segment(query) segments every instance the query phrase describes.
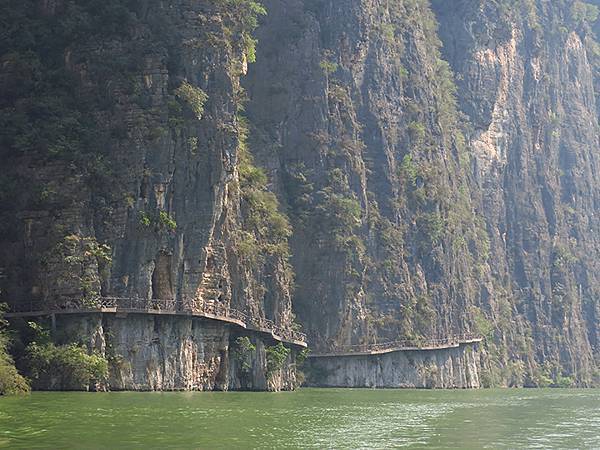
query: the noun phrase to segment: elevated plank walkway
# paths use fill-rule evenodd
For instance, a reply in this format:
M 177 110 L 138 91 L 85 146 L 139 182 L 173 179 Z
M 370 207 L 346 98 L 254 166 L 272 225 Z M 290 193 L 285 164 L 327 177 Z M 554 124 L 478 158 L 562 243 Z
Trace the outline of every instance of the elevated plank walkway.
M 200 305 L 195 301 L 179 304 L 174 300 L 108 297 L 99 297 L 90 299 L 63 299 L 57 303 L 51 304 L 41 301 L 21 302 L 4 315 L 8 318 L 18 318 L 60 315 L 92 314 L 96 313 L 115 314 L 122 317 L 131 314 L 140 314 L 197 317 L 228 323 L 241 328 L 259 333 L 268 335 L 274 340 L 306 348 L 306 334 L 297 331 L 284 328 L 265 318 L 253 318 L 238 310 L 219 304 L 208 304 Z
M 320 358 L 337 357 L 378 355 L 396 352 L 407 351 L 427 351 L 440 350 L 460 347 L 462 345 L 475 344 L 483 341 L 482 337 L 470 335 L 451 336 L 443 339 L 432 339 L 423 341 L 411 340 L 402 340 L 376 344 L 366 344 L 340 347 L 334 350 L 322 353 L 310 353 L 307 358 Z

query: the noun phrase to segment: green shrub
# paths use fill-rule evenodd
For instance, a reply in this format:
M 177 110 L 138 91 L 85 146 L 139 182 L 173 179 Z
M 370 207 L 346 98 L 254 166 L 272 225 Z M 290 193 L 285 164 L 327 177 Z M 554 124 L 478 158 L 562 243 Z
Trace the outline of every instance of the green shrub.
M 325 59 L 321 61 L 319 65 L 321 69 L 325 72 L 326 75 L 330 75 L 338 70 L 338 64 L 334 62 Z
M 555 243 L 554 246 L 553 259 L 552 264 L 555 269 L 565 268 L 571 266 L 576 263 L 578 259 L 571 251 L 569 247 L 560 243 Z
M 241 369 L 243 373 L 248 373 L 251 369 L 251 357 L 252 353 L 256 351 L 256 347 L 247 336 L 242 337 L 238 337 L 235 342 L 234 353 L 236 355 L 236 359 L 239 361 Z
M 247 158 L 247 154 L 242 154 L 239 169 L 240 180 L 242 189 L 249 189 L 253 188 L 257 189 L 261 189 L 265 187 L 268 180 L 264 170 L 253 165 L 251 159 Z
M 61 252 L 64 256 L 65 262 L 72 264 L 78 264 L 85 263 L 89 257 L 93 257 L 97 259 L 98 263 L 110 263 L 112 260 L 111 255 L 112 251 L 109 245 L 98 243 L 95 237 L 82 236 L 78 235 L 68 235 L 64 237 L 62 242 L 58 244 L 55 250 Z
M 256 166 L 246 143 L 248 132 L 248 126 L 244 117 L 239 117 L 239 161 L 238 168 L 241 196 L 243 201 L 244 225 L 247 229 L 238 233 L 239 240 L 238 244 L 241 253 L 253 257 L 255 261 L 258 256 L 263 253 L 288 257 L 289 253 L 288 238 L 292 235 L 292 228 L 286 215 L 280 211 L 280 207 L 278 199 L 267 187 L 268 178 L 264 170 Z
M 26 393 L 30 391 L 30 387 L 26 379 L 19 374 L 12 360 L 5 351 L 2 351 L 2 355 L 0 355 L 0 395 L 17 395 Z
M 58 346 L 53 343 L 46 343 L 40 344 L 33 342 L 26 348 L 26 358 L 30 377 L 35 385 L 45 387 L 56 382 L 60 388 L 86 389 L 92 384 L 105 382 L 108 376 L 108 362 L 105 357 L 96 353 L 90 354 L 83 347 L 73 344 Z
M 540 388 L 544 388 L 552 386 L 553 382 L 552 378 L 548 371 L 544 368 L 535 368 L 532 377 L 532 382 L 534 386 Z
M 254 0 L 229 0 L 230 2 L 238 6 L 239 9 L 242 13 L 241 19 L 244 26 L 251 31 L 255 29 L 258 25 L 258 17 L 266 15 L 267 11 L 261 3 Z
M 255 264 L 260 256 L 261 252 L 261 247 L 256 238 L 253 234 L 245 231 L 240 230 L 237 234 L 237 248 L 241 257 L 252 264 Z
M 65 236 L 51 248 L 45 252 L 41 259 L 44 269 L 56 274 L 55 281 L 66 289 L 70 289 L 78 291 L 80 295 L 89 300 L 97 296 L 100 290 L 100 277 L 108 276 L 108 271 L 112 262 L 111 249 L 108 245 L 99 243 L 95 237 L 72 234 Z M 99 272 L 91 271 L 88 267 L 97 265 Z
M 490 340 L 493 338 L 494 332 L 494 326 L 492 322 L 488 320 L 480 308 L 472 305 L 471 310 L 471 314 L 473 318 L 474 330 L 477 335 Z
M 195 155 L 197 150 L 198 145 L 198 141 L 199 142 L 197 137 L 190 137 L 187 139 L 187 143 L 190 149 L 190 152 Z
M 406 154 L 403 159 L 400 168 L 400 173 L 401 177 L 408 186 L 416 187 L 416 182 L 419 175 L 419 171 L 417 166 L 414 161 L 411 155 Z
M 150 227 L 152 222 L 150 217 L 146 212 L 142 211 L 139 214 L 139 224 L 144 228 L 148 228 Z
M 389 44 L 393 44 L 395 42 L 396 38 L 396 26 L 393 24 L 389 23 L 387 24 L 382 24 L 381 27 L 381 33 L 383 37 Z
M 15 366 L 12 358 L 8 351 L 10 340 L 6 330 L 7 324 L 3 317 L 6 308 L 6 304 L 0 304 L 0 395 L 12 395 L 25 393 L 29 391 L 30 387 L 26 379 L 20 375 Z
M 430 213 L 420 213 L 417 217 L 417 227 L 422 234 L 427 244 L 432 247 L 439 243 L 444 235 L 445 228 L 446 228 L 444 219 L 439 212 L 432 212 Z
M 237 348 L 241 351 L 245 353 L 248 352 L 252 352 L 256 350 L 256 346 L 252 343 L 249 337 L 245 336 L 243 337 L 237 337 L 236 342 Z
M 257 40 L 251 35 L 258 25 L 258 18 L 267 14 L 267 11 L 262 4 L 254 0 L 216 0 L 225 7 L 227 12 L 233 20 L 233 28 L 230 34 L 241 36 L 241 43 L 248 62 L 252 63 L 256 61 L 256 50 Z
M 185 102 L 193 111 L 198 119 L 200 120 L 204 113 L 204 107 L 205 103 L 208 99 L 208 95 L 201 89 L 192 85 L 185 80 L 178 89 L 175 90 L 175 94 L 177 98 Z
M 177 223 L 176 222 L 166 211 L 162 210 L 160 211 L 159 212 L 159 222 L 161 226 L 172 231 L 175 231 L 177 227 Z
M 177 230 L 177 224 L 173 217 L 166 211 L 162 210 L 158 210 L 152 215 L 142 210 L 139 214 L 139 224 L 142 228 L 147 229 L 154 227 L 155 232 L 166 230 L 173 232 Z
M 575 384 L 573 377 L 567 376 L 563 376 L 562 374 L 558 374 L 552 385 L 552 387 L 563 388 L 570 388 L 574 386 Z
M 571 8 L 571 14 L 573 21 L 578 23 L 587 22 L 593 23 L 598 19 L 599 13 L 599 7 L 582 1 L 576 0 L 573 4 Z
M 321 213 L 326 220 L 328 229 L 340 232 L 350 232 L 361 223 L 362 209 L 360 203 L 354 198 L 341 194 L 335 193 L 332 188 L 327 187 L 317 193 L 321 200 L 317 208 L 317 212 Z
M 424 124 L 416 121 L 409 122 L 408 129 L 411 137 L 414 141 L 418 142 L 422 142 L 426 135 L 426 128 Z
M 306 360 L 310 352 L 310 349 L 306 348 L 305 347 L 296 357 L 296 362 L 297 366 L 302 366 L 303 364 Z
M 268 347 L 266 349 L 267 371 L 267 376 L 270 376 L 282 368 L 284 363 L 292 350 L 286 347 L 280 342 L 277 345 Z

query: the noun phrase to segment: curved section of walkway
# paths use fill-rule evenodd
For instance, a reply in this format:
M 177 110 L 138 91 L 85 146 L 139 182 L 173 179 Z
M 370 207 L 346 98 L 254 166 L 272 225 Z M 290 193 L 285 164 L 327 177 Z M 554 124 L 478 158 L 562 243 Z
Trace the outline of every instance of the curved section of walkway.
M 314 358 L 376 355 L 404 351 L 427 351 L 440 350 L 452 348 L 457 348 L 462 345 L 475 344 L 483 341 L 484 338 L 471 334 L 466 335 L 452 336 L 441 339 L 417 340 L 401 340 L 375 344 L 366 344 L 349 346 L 345 346 L 323 353 L 312 353 L 307 357 Z
M 253 318 L 241 311 L 219 304 L 205 304 L 201 305 L 194 301 L 179 304 L 174 300 L 109 297 L 99 297 L 91 299 L 64 299 L 57 303 L 51 304 L 41 301 L 21 302 L 10 310 L 4 317 L 35 317 L 51 315 L 87 314 L 98 313 L 122 315 L 135 314 L 189 316 L 209 319 L 228 323 L 251 331 L 270 335 L 271 339 L 307 348 L 306 335 L 297 331 L 284 328 L 265 318 Z

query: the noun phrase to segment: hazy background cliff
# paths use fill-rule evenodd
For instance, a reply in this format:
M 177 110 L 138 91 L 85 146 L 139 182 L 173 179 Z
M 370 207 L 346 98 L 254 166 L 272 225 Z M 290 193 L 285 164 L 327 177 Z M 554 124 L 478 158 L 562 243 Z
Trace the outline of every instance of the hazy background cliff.
M 583 385 L 598 377 L 599 288 L 598 269 L 600 192 L 597 179 L 599 167 L 598 115 L 595 87 L 597 83 L 598 45 L 590 28 L 598 18 L 598 9 L 583 2 L 519 2 L 510 9 L 508 3 L 480 2 L 475 9 L 471 2 L 457 2 L 451 11 L 448 3 L 435 2 L 446 56 L 455 71 L 461 107 L 469 118 L 474 177 L 481 196 L 481 210 L 486 219 L 491 252 L 490 265 L 494 281 L 482 290 L 488 314 L 496 326 L 496 346 L 508 348 L 504 357 L 512 363 L 510 380 L 518 382 L 522 373 L 534 374 L 533 381 L 540 383 L 538 366 L 542 376 L 560 380 L 561 375 L 571 376 Z M 502 352 L 492 352 L 492 362 L 503 359 Z
M 258 30 L 259 60 L 244 80 L 251 98 L 247 111 L 255 130 L 251 135 L 262 164 L 270 169 L 275 189 L 287 207 L 293 224 L 292 249 L 297 285 L 294 306 L 317 347 L 390 340 L 399 337 L 442 336 L 472 331 L 487 336 L 482 361 L 484 383 L 505 385 L 584 384 L 597 381 L 599 207 L 597 110 L 594 89 L 598 48 L 590 28 L 597 19 L 597 10 L 582 2 L 484 1 L 290 1 L 265 1 L 270 16 Z
M 600 84 L 600 48 L 594 39 L 598 11 L 582 1 L 484 0 L 264 0 L 266 16 L 258 3 L 246 0 L 3 1 L 0 58 L 1 125 L 0 258 L 2 298 L 12 304 L 33 298 L 48 301 L 96 294 L 224 303 L 292 328 L 295 313 L 315 349 L 335 349 L 349 344 L 383 342 L 403 338 L 421 339 L 473 332 L 487 337 L 479 360 L 484 385 L 588 385 L 599 382 L 599 316 L 600 198 L 597 88 Z

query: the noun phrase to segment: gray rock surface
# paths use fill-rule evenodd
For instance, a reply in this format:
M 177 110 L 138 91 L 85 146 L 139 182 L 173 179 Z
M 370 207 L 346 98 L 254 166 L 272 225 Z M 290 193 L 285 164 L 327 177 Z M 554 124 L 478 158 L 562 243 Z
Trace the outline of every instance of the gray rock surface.
M 86 345 L 89 349 L 107 357 L 110 367 L 110 374 L 107 384 L 104 388 L 112 390 L 157 391 L 260 390 L 294 390 L 297 386 L 296 371 L 294 361 L 295 353 L 291 354 L 280 369 L 272 375 L 267 373 L 266 346 L 276 344 L 271 340 L 252 335 L 251 340 L 255 348 L 248 357 L 249 368 L 244 373 L 241 366 L 242 360 L 236 351 L 236 339 L 243 335 L 229 325 L 207 319 L 133 314 L 122 317 L 106 314 L 69 316 L 58 316 L 57 323 L 65 342 L 79 341 Z M 70 386 L 58 386 L 49 381 L 49 387 L 62 390 Z
M 600 25 L 595 9 L 583 1 L 505 0 L 264 0 L 265 17 L 251 0 L 105 1 L 101 6 L 74 8 L 71 2 L 27 0 L 5 12 L 7 23 L 16 23 L 0 44 L 0 156 L 6 168 L 0 176 L 0 286 L 2 299 L 16 305 L 33 299 L 51 303 L 67 297 L 92 298 L 98 294 L 226 305 L 291 329 L 297 316 L 315 351 L 405 339 L 431 339 L 472 332 L 486 337 L 476 355 L 431 355 L 440 366 L 438 385 L 531 386 L 587 386 L 600 384 L 600 183 L 599 134 L 600 46 L 596 41 Z M 280 380 L 266 381 L 258 368 L 244 382 L 230 373 L 241 370 L 226 350 L 233 341 L 226 328 L 197 326 L 194 322 L 131 318 L 115 327 L 132 370 L 113 382 L 141 388 L 286 388 L 295 383 L 292 362 Z M 381 363 L 348 360 L 337 381 L 403 383 L 393 372 L 407 363 Z M 88 333 L 102 347 L 112 340 L 98 327 Z M 253 367 L 264 367 L 263 344 L 257 341 Z M 145 343 L 140 357 L 128 350 L 138 337 Z M 156 328 L 161 350 L 147 343 Z M 145 376 L 146 358 L 158 367 Z M 414 372 L 406 383 L 425 384 Z
M 307 385 L 321 387 L 353 387 L 376 388 L 438 388 L 442 389 L 465 388 L 479 388 L 479 353 L 472 343 L 455 348 L 429 351 L 405 351 L 393 352 L 380 355 L 309 358 L 306 370 L 308 374 Z

